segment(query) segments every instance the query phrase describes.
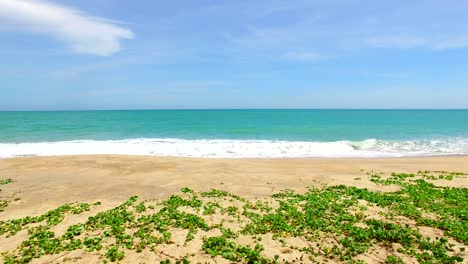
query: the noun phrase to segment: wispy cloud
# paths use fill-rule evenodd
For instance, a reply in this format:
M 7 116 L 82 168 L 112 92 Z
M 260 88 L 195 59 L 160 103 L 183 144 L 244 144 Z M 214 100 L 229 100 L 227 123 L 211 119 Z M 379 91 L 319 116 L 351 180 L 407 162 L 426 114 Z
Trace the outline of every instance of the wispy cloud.
M 421 47 L 427 44 L 426 40 L 424 38 L 415 36 L 385 36 L 381 37 L 373 37 L 366 39 L 366 43 L 376 47 L 385 48 L 412 48 Z
M 468 47 L 468 33 L 467 35 L 449 39 L 440 43 L 438 43 L 432 47 L 436 50 L 446 50 L 460 48 L 464 48 Z
M 226 38 L 239 53 L 248 52 L 254 55 L 268 53 L 277 58 L 315 62 L 321 59 L 317 54 L 330 54 L 332 59 L 356 51 L 362 51 L 369 47 L 377 49 L 417 49 L 437 52 L 442 51 L 468 48 L 468 32 L 465 26 L 468 5 L 462 1 L 450 1 L 451 5 L 445 5 L 436 0 L 428 0 L 423 7 L 421 3 L 408 1 L 395 5 L 391 1 L 367 2 L 364 9 L 357 9 L 352 3 L 357 5 L 359 1 L 320 1 L 294 2 L 295 12 L 289 14 L 287 7 L 280 5 L 275 6 L 275 10 L 285 9 L 287 11 L 270 13 L 265 19 L 255 19 L 243 18 L 243 31 L 239 30 L 231 34 L 226 34 Z M 275 21 L 291 21 L 292 16 L 294 23 L 284 24 L 279 24 Z M 298 50 L 302 52 L 289 52 Z
M 145 65 L 157 65 L 163 63 L 167 60 L 166 54 L 158 53 L 152 53 L 148 52 L 143 56 L 139 55 L 127 56 L 124 57 L 120 56 L 104 60 L 99 59 L 95 62 L 67 67 L 63 66 L 55 70 L 48 71 L 46 75 L 47 77 L 60 78 L 79 77 L 83 74 L 91 74 L 117 68 L 120 68 L 132 65 L 132 66 Z
M 58 78 L 78 77 L 82 74 L 89 73 L 94 73 L 98 71 L 102 71 L 121 66 L 140 64 L 144 63 L 145 59 L 144 58 L 130 57 L 124 58 L 111 59 L 97 62 L 88 64 L 75 66 L 71 67 L 61 67 L 60 69 L 49 72 L 47 76 Z
M 365 40 L 366 44 L 378 48 L 397 48 L 404 49 L 419 48 L 423 48 L 436 51 L 440 51 L 464 48 L 468 47 L 468 36 L 463 36 L 435 37 L 431 38 L 427 37 L 409 36 L 400 36 L 371 37 Z
M 110 55 L 117 52 L 121 49 L 121 40 L 134 38 L 131 30 L 125 28 L 112 21 L 94 17 L 72 8 L 45 1 L 33 0 L 0 0 L 0 29 L 5 29 L 47 35 L 66 43 L 73 52 L 106 56 Z
M 283 55 L 283 59 L 288 60 L 295 61 L 314 62 L 320 61 L 325 59 L 325 56 L 321 54 L 313 52 L 288 52 Z

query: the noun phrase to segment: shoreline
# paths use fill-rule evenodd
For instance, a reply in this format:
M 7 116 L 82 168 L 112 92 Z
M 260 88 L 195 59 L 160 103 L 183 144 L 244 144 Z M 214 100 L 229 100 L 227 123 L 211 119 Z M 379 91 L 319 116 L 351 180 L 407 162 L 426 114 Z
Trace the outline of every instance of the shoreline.
M 182 156 L 160 155 L 151 155 L 143 154 L 139 155 L 133 154 L 81 154 L 59 155 L 28 155 L 9 157 L 0 157 L 0 161 L 4 160 L 44 158 L 57 158 L 80 157 L 103 157 L 107 156 L 116 157 L 134 157 L 170 159 L 190 159 L 213 160 L 308 160 L 306 159 L 315 160 L 322 160 L 357 159 L 383 159 L 381 160 L 390 159 L 416 159 L 433 158 L 468 157 L 468 153 L 464 154 L 437 154 L 415 155 L 389 156 L 330 156 L 290 157 L 202 157 Z
M 228 159 L 243 159 L 258 158 L 262 159 L 303 158 L 377 158 L 451 156 L 468 155 L 468 138 L 447 137 L 407 140 L 384 140 L 371 138 L 354 141 L 347 140 L 327 141 L 274 140 L 226 139 L 191 139 L 169 138 L 133 138 L 118 140 L 76 140 L 11 143 L 0 143 L 0 158 L 55 156 L 94 155 L 130 155 L 164 157 L 182 157 Z

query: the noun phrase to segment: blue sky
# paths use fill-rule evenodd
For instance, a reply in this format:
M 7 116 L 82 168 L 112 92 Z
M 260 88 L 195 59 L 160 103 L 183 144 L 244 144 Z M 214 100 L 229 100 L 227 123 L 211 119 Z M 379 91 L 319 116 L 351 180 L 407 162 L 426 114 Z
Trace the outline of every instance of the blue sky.
M 459 0 L 407 1 L 300 0 L 268 1 L 239 1 L 201 0 L 194 1 L 118 0 L 0 0 L 0 110 L 121 109 L 176 108 L 468 108 L 468 1 Z

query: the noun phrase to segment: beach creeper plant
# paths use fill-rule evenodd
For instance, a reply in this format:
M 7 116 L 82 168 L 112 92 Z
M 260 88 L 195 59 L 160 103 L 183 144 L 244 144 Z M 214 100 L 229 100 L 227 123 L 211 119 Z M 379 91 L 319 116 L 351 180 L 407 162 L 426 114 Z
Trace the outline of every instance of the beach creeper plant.
M 4 185 L 12 183 L 14 181 L 10 178 L 6 178 L 8 179 L 0 179 L 0 185 Z
M 55 226 L 61 225 L 66 217 L 87 211 L 91 212 L 101 204 L 66 204 L 39 216 L 34 216 L 0 222 L 0 236 L 14 236 L 26 229 L 28 237 L 13 251 L 3 253 L 3 263 L 27 263 L 36 258 L 46 258 L 80 249 L 84 254 L 98 254 L 103 262 L 119 262 L 132 252 L 136 254 L 146 249 L 161 257 L 161 263 L 190 263 L 191 255 L 170 256 L 161 251 L 165 246 L 174 244 L 173 230 L 185 230 L 187 235 L 180 249 L 189 244 L 200 245 L 199 252 L 207 256 L 224 258 L 229 261 L 245 263 L 302 263 L 329 260 L 346 263 L 363 263 L 362 256 L 377 247 L 387 255 L 382 261 L 389 263 L 404 263 L 406 258 L 423 263 L 461 263 L 466 255 L 465 247 L 468 243 L 468 192 L 467 188 L 441 187 L 434 184 L 439 180 L 467 179 L 464 173 L 421 171 L 413 174 L 401 173 L 386 174 L 371 172 L 362 177 L 379 185 L 395 185 L 401 189 L 393 192 L 377 192 L 361 188 L 345 186 L 324 186 L 320 188 L 310 188 L 306 193 L 296 193 L 290 190 L 286 190 L 264 199 L 248 199 L 217 189 L 201 193 L 183 187 L 179 195 L 175 194 L 162 201 L 140 200 L 135 195 L 117 207 L 94 214 L 85 221 L 68 227 L 64 233 L 58 234 L 53 231 Z M 441 236 L 428 237 L 421 231 L 422 227 L 441 231 Z M 282 249 L 275 254 L 267 253 L 266 247 L 272 243 L 278 243 Z M 302 243 L 297 244 L 293 238 L 300 239 Z
M 7 206 L 8 206 L 9 202 L 8 200 L 0 200 L 0 212 L 4 211 Z M 10 178 L 6 178 L 8 179 L 0 179 L 0 186 L 2 185 L 6 185 L 11 183 L 14 181 Z M 2 190 L 3 189 L 0 189 L 0 193 Z

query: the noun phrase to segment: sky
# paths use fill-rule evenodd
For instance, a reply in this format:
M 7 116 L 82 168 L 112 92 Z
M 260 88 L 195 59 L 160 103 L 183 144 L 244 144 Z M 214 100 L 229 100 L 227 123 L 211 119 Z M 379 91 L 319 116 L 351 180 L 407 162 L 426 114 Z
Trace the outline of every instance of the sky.
M 0 110 L 148 109 L 213 108 L 468 108 L 468 1 L 460 0 L 375 1 L 353 0 L 235 0 L 171 0 L 0 0 Z

